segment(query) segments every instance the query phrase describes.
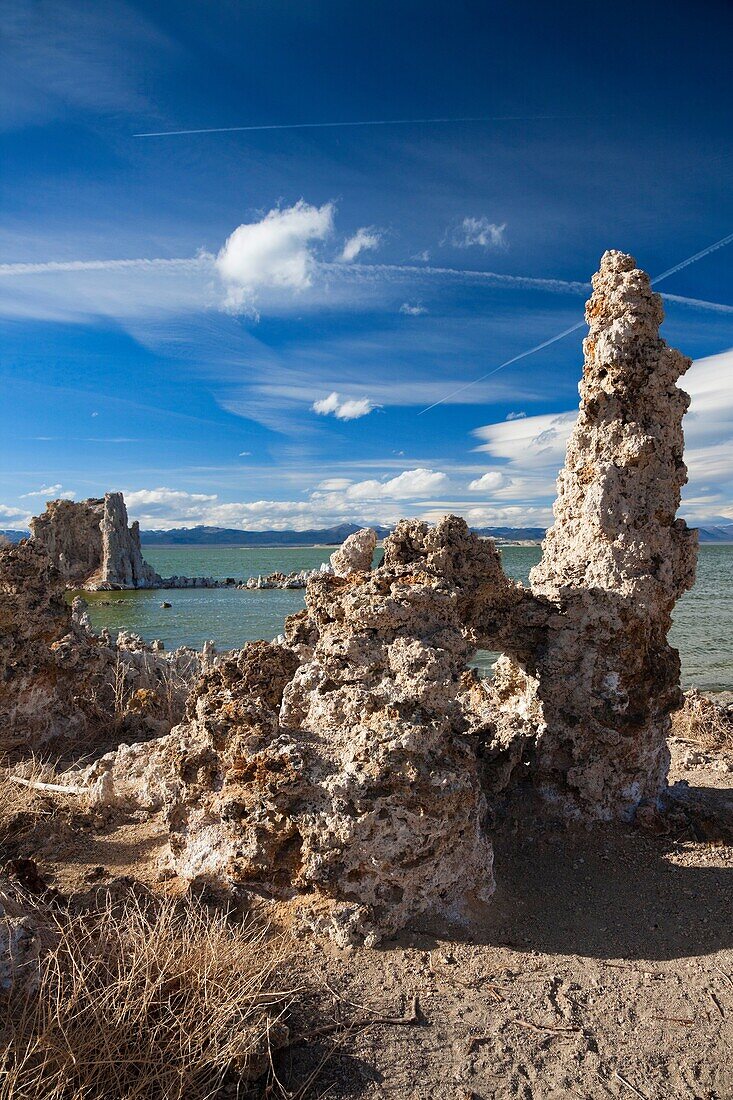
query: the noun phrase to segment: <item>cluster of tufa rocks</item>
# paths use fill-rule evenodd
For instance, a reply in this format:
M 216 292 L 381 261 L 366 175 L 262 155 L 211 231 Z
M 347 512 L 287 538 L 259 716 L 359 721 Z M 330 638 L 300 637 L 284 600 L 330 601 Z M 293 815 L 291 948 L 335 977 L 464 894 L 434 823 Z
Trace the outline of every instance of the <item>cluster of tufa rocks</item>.
M 220 580 L 211 577 L 161 576 L 143 559 L 138 521 L 128 526 L 128 517 L 123 495 L 113 491 L 102 498 L 73 502 L 65 500 L 49 501 L 43 514 L 30 520 L 32 539 L 42 547 L 69 588 L 97 591 L 140 589 L 173 589 L 234 587 L 237 583 L 234 577 Z
M 236 587 L 246 590 L 280 589 L 305 589 L 310 580 L 325 574 L 346 575 L 351 571 L 370 568 L 376 546 L 376 534 L 370 527 L 354 532 L 331 556 L 329 562 L 322 563 L 318 568 L 301 570 L 289 573 L 276 572 L 266 576 L 251 577 L 245 582 Z
M 372 569 L 376 535 L 365 528 L 332 555 L 329 569 L 308 577 L 305 609 L 287 620 L 283 636 L 203 661 L 182 721 L 165 736 L 108 753 L 84 777 L 98 799 L 166 810 L 172 867 L 185 880 L 269 899 L 312 928 L 326 931 L 340 944 L 377 941 L 429 913 L 460 920 L 493 892 L 492 847 L 486 824 L 498 793 L 522 781 L 570 818 L 588 821 L 630 818 L 640 806 L 656 806 L 666 784 L 670 713 L 680 702 L 678 656 L 666 641 L 674 601 L 694 582 L 696 536 L 675 516 L 685 478 L 681 422 L 689 399 L 675 384 L 690 362 L 660 340 L 661 301 L 630 256 L 608 251 L 592 284 L 579 415 L 558 484 L 555 520 L 528 589 L 505 576 L 495 544 L 471 534 L 464 521 L 450 515 L 435 526 L 404 520 L 385 541 L 383 562 Z M 11 648 L 33 656 L 33 671 L 24 658 L 14 675 L 27 680 L 23 706 L 40 690 L 49 709 L 56 706 L 56 688 L 33 686 L 53 653 L 61 607 L 40 548 L 26 544 L 0 554 L 0 578 L 28 572 L 28 612 L 14 620 Z M 503 651 L 490 684 L 468 670 L 467 661 L 479 646 Z M 0 690 L 19 707 L 11 676 Z
M 44 549 L 65 582 L 71 586 L 100 590 L 160 587 L 161 577 L 143 560 L 138 522 L 130 526 L 122 493 L 108 493 L 102 498 L 73 502 L 65 500 L 50 501 L 42 515 L 31 520 L 32 538 Z
M 189 689 L 201 670 L 203 656 L 187 648 L 164 654 L 160 645 L 149 646 L 133 633 L 122 631 L 114 641 L 106 632 L 96 636 L 90 631 L 85 602 L 77 597 L 70 608 L 66 600 L 64 580 L 38 541 L 31 539 L 0 550 L 0 754 L 15 754 L 30 750 L 43 755 L 87 743 L 91 746 L 121 733 L 134 737 L 163 735 L 181 719 Z

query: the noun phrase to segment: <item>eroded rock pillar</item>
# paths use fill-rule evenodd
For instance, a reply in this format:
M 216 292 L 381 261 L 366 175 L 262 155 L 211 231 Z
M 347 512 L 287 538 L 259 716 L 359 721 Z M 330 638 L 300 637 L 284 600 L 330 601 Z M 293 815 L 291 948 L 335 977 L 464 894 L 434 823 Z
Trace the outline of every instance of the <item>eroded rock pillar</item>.
M 680 702 L 678 653 L 667 642 L 673 605 L 694 580 L 698 535 L 676 516 L 685 479 L 682 422 L 690 398 L 675 384 L 691 362 L 658 336 L 663 313 L 661 300 L 631 256 L 611 250 L 603 256 L 585 312 L 590 331 L 584 343 L 584 363 L 579 416 L 568 443 L 565 465 L 559 476 L 554 525 L 547 533 L 541 562 L 531 573 L 532 592 L 555 606 L 534 660 L 544 724 L 538 740 L 535 776 L 542 793 L 573 816 L 629 819 L 642 801 L 654 802 L 665 785 L 669 759 L 666 742 L 672 709 Z

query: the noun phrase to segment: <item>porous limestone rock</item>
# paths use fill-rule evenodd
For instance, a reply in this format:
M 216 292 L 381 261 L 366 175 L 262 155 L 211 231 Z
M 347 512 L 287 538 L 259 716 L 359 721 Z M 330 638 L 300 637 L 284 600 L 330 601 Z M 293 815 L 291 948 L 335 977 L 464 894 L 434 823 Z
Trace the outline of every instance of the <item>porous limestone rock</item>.
M 377 570 L 318 576 L 308 583 L 306 611 L 286 624 L 285 645 L 254 643 L 205 674 L 194 692 L 188 719 L 166 739 L 182 746 L 177 767 L 182 796 L 169 808 L 172 853 L 177 872 L 191 881 L 233 885 L 294 903 L 306 923 L 328 931 L 340 943 L 373 942 L 427 913 L 459 919 L 472 899 L 487 900 L 493 889 L 491 845 L 484 828 L 486 805 L 479 780 L 474 728 L 483 723 L 478 677 L 465 667 L 478 639 L 470 626 L 480 606 L 486 621 L 521 616 L 531 596 L 504 576 L 494 544 L 471 535 L 463 519 L 448 517 L 432 529 L 420 521 L 403 521 L 386 541 L 384 563 Z M 298 637 L 299 655 L 287 643 Z M 342 561 L 365 562 L 348 554 Z
M 102 555 L 100 575 L 96 587 L 103 589 L 158 587 L 161 583 L 161 578 L 143 558 L 140 540 L 139 525 L 136 520 L 129 528 L 126 508 L 122 493 L 106 493 L 104 500 L 104 507 L 100 525 L 102 540 Z
M 372 528 L 363 528 L 348 536 L 342 545 L 330 557 L 330 564 L 334 573 L 338 576 L 345 577 L 353 573 L 370 571 L 372 565 L 372 561 L 377 542 L 376 533 Z
M 89 632 L 82 600 L 71 609 L 64 598 L 64 581 L 37 540 L 26 540 L 0 550 L 0 752 L 48 752 L 100 735 L 108 739 L 115 732 L 139 737 L 165 733 L 181 718 L 189 689 L 201 666 L 201 657 L 192 650 L 179 650 L 169 654 L 156 652 L 135 636 L 121 633 L 117 640 Z
M 573 816 L 601 819 L 629 818 L 643 800 L 654 803 L 667 780 L 670 713 L 680 702 L 678 653 L 666 642 L 674 603 L 694 582 L 698 534 L 675 517 L 686 476 L 683 454 L 682 418 L 690 399 L 675 383 L 691 361 L 665 344 L 658 332 L 663 316 L 661 300 L 631 256 L 611 250 L 603 256 L 585 312 L 588 323 L 579 415 L 568 443 L 565 465 L 559 476 L 554 525 L 546 535 L 541 563 L 531 572 L 532 593 L 554 605 L 543 644 L 535 652 L 533 674 L 542 711 L 534 774 L 542 793 Z
M 31 519 L 30 524 L 33 539 L 43 547 L 51 561 L 67 583 L 80 586 L 99 569 L 102 561 L 102 536 L 100 527 L 104 505 L 104 498 L 76 502 L 60 499 L 47 502 L 45 513 Z
M 76 502 L 61 500 L 47 502 L 45 514 L 31 519 L 32 538 L 43 547 L 65 581 L 70 585 L 101 590 L 158 587 L 162 582 L 160 577 L 143 559 L 137 521 L 129 527 L 126 508 L 122 493 L 107 493 L 104 497 Z

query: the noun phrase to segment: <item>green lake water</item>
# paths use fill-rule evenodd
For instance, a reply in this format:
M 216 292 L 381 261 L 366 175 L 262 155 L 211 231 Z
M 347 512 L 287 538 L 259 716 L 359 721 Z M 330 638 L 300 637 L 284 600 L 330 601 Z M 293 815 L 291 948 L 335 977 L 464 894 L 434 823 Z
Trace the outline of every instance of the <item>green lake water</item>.
M 304 607 L 304 590 L 270 590 L 202 589 L 88 594 L 93 628 L 129 629 L 148 641 L 160 637 L 168 649 L 184 645 L 200 648 L 204 641 L 211 638 L 220 649 L 240 647 L 245 641 L 262 638 L 270 639 L 280 633 L 286 616 Z M 694 685 L 707 690 L 733 690 L 733 545 L 705 545 L 700 548 L 696 585 L 676 606 L 671 641 L 680 650 L 684 686 Z M 163 576 L 179 575 L 245 579 L 255 575 L 315 568 L 327 560 L 334 548 L 143 547 L 145 558 Z M 540 547 L 502 547 L 503 564 L 509 576 L 527 582 L 530 568 L 539 561 Z M 478 653 L 475 664 L 486 671 L 494 658 L 489 653 Z M 170 609 L 161 608 L 163 599 L 172 604 Z M 122 601 L 109 604 L 100 602 L 109 599 Z

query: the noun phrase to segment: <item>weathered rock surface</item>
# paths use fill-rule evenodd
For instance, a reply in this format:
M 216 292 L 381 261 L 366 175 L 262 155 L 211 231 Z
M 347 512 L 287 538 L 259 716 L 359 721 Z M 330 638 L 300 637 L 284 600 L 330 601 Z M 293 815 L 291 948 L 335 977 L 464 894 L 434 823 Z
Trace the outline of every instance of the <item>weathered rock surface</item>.
M 555 605 L 544 642 L 534 656 L 534 671 L 543 717 L 535 765 L 535 779 L 545 794 L 572 815 L 603 819 L 630 817 L 644 799 L 653 803 L 666 784 L 670 711 L 680 703 L 678 653 L 666 643 L 674 602 L 694 581 L 698 534 L 675 517 L 686 476 L 683 454 L 682 418 L 690 398 L 675 385 L 691 361 L 665 344 L 658 332 L 663 316 L 661 300 L 631 256 L 611 251 L 603 256 L 586 311 L 588 324 L 579 416 L 568 444 L 565 466 L 559 476 L 554 525 L 545 539 L 542 561 L 531 573 L 532 592 Z
M 121 493 L 106 493 L 104 500 L 104 506 L 100 527 L 102 538 L 102 552 L 101 571 L 97 588 L 144 588 L 159 586 L 161 579 L 154 569 L 144 561 L 140 542 L 139 525 L 136 520 L 129 528 L 126 507 Z
M 329 563 L 324 562 L 318 569 L 307 569 L 285 573 L 278 571 L 265 576 L 250 577 L 243 583 L 236 586 L 244 590 L 291 589 L 304 589 L 310 579 L 322 573 L 330 573 L 334 571 Z
M 372 565 L 372 561 L 377 542 L 376 533 L 372 528 L 363 528 L 347 537 L 342 546 L 337 549 L 330 557 L 330 564 L 334 573 L 338 576 L 348 576 L 353 573 L 370 571 Z
M 208 652 L 182 722 L 157 741 L 122 746 L 97 761 L 86 775 L 97 803 L 166 808 L 173 864 L 183 878 L 273 899 L 312 928 L 324 930 L 340 944 L 377 941 L 428 914 L 458 919 L 493 891 L 492 850 L 485 824 L 489 802 L 516 779 L 518 763 L 549 803 L 571 817 L 592 820 L 629 819 L 640 806 L 653 807 L 666 784 L 670 711 L 680 703 L 678 654 L 666 643 L 674 602 L 694 581 L 696 538 L 675 516 L 685 478 L 681 421 L 689 399 L 675 384 L 690 362 L 660 340 L 661 302 L 631 257 L 613 251 L 604 255 L 589 304 L 580 411 L 559 481 L 554 523 L 528 589 L 506 578 L 494 542 L 480 540 L 455 516 L 430 527 L 418 520 L 402 521 L 385 541 L 383 563 L 373 571 L 374 531 L 359 531 L 332 555 L 331 568 L 308 578 L 305 610 L 291 617 L 275 643 L 256 642 L 222 658 Z M 0 552 L 0 623 L 9 633 L 0 643 L 0 702 L 13 706 L 10 730 L 44 710 L 72 723 L 112 666 L 126 670 L 163 656 L 124 634 L 112 651 L 108 640 L 88 635 L 82 606 L 76 604 L 72 626 L 56 575 L 36 542 Z M 489 685 L 467 669 L 469 656 L 479 646 L 504 651 Z
M 0 551 L 0 752 L 52 751 L 95 737 L 110 737 L 113 730 L 141 737 L 167 732 L 182 716 L 188 691 L 201 666 L 201 656 L 189 649 L 167 654 L 153 650 L 134 635 L 122 633 L 115 642 L 107 635 L 96 636 L 88 631 L 84 602 L 75 601 L 73 610 L 64 600 L 64 581 L 38 542 L 30 539 Z
M 496 547 L 471 535 L 463 521 L 450 516 L 433 529 L 418 521 L 404 521 L 386 541 L 384 564 L 372 573 L 360 569 L 375 544 L 368 536 L 351 560 L 360 570 L 345 576 L 323 574 L 308 583 L 306 611 L 287 623 L 285 645 L 252 643 L 236 656 L 221 660 L 200 680 L 189 707 L 189 720 L 172 733 L 161 750 L 176 757 L 180 796 L 169 809 L 172 851 L 177 872 L 192 881 L 233 885 L 294 903 L 306 923 L 326 930 L 340 943 L 374 941 L 428 912 L 460 919 L 471 899 L 487 900 L 493 889 L 491 845 L 483 827 L 486 806 L 479 779 L 474 730 L 484 726 L 485 691 L 465 664 L 477 641 L 470 623 L 479 605 L 487 615 L 493 598 L 497 620 L 531 598 L 503 575 Z M 288 639 L 307 657 L 302 665 Z
M 31 520 L 30 525 L 33 539 L 41 545 L 63 579 L 71 585 L 82 585 L 89 577 L 100 569 L 103 555 L 101 525 L 105 499 L 89 499 L 77 503 L 65 500 L 49 501 L 43 514 Z
M 157 587 L 162 583 L 160 577 L 143 559 L 137 521 L 129 527 L 126 507 L 121 493 L 107 493 L 104 498 L 74 502 L 59 500 L 48 502 L 45 513 L 31 520 L 32 537 L 43 547 L 65 581 L 71 585 L 102 590 Z

